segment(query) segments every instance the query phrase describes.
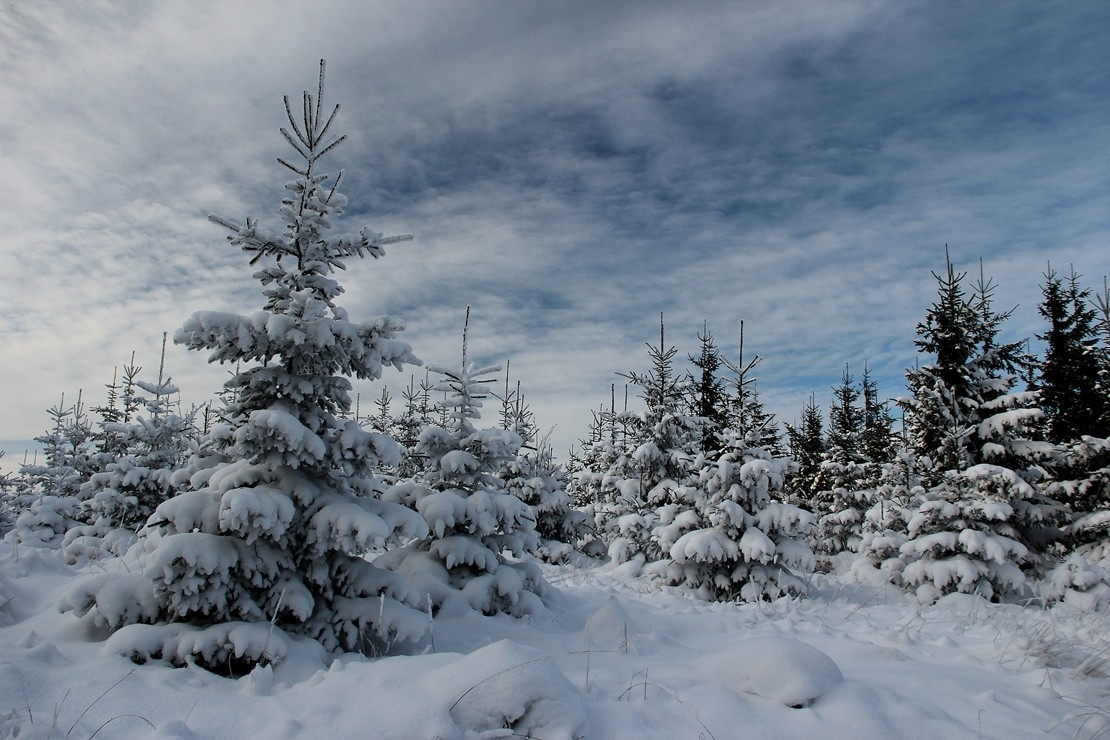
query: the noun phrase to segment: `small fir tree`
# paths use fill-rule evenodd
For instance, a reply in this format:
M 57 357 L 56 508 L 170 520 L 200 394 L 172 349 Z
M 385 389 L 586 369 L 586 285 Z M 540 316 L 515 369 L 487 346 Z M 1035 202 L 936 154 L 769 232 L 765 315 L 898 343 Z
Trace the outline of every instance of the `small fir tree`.
M 862 462 L 863 409 L 858 405 L 860 390 L 846 365 L 842 376 L 841 383 L 833 388 L 833 400 L 829 410 L 829 429 L 827 437 L 826 458 L 840 462 Z
M 402 575 L 427 594 L 434 611 L 454 613 L 471 609 L 487 614 L 503 612 L 518 616 L 541 614 L 544 608 L 541 598 L 547 587 L 535 563 L 509 561 L 505 553 L 519 560 L 539 547 L 532 508 L 507 491 L 498 474 L 517 454 L 523 440 L 515 432 L 495 428 L 477 429 L 473 423 L 479 419 L 489 375 L 500 370 L 499 366 L 478 367 L 469 360 L 467 346 L 469 307 L 463 332 L 462 361 L 458 368 L 429 365 L 430 370 L 443 378 L 435 389 L 445 393 L 450 422 L 446 428 L 430 425 L 422 431 L 416 449 L 427 461 L 422 478 L 397 484 L 387 492 L 386 499 L 415 509 L 426 523 L 428 535 L 379 558 L 378 563 Z
M 149 383 L 138 379 L 135 363 L 125 367 L 126 401 L 119 415 L 108 414 L 101 425 L 101 440 L 105 448 L 116 452 L 98 454 L 101 470 L 93 474 L 80 490 L 80 517 L 86 524 L 69 530 L 62 546 L 70 563 L 97 557 L 104 553 L 120 555 L 135 542 L 139 530 L 158 506 L 177 493 L 178 487 L 171 482 L 172 475 L 182 463 L 195 440 L 195 409 L 185 414 L 174 411 L 176 404 L 170 400 L 179 391 L 165 374 L 165 334 L 157 383 Z
M 506 363 L 504 392 L 501 396 L 496 396 L 502 403 L 501 416 L 503 429 L 514 432 L 520 436 L 522 443 L 516 456 L 505 464 L 499 475 L 507 491 L 513 494 L 532 509 L 539 544 L 533 553 L 546 562 L 557 563 L 566 562 L 579 542 L 587 538 L 591 530 L 588 515 L 572 508 L 572 501 L 566 490 L 567 479 L 564 469 L 555 460 L 549 436 L 540 437 L 534 416 L 517 381 L 515 390 L 510 386 L 508 361 Z
M 691 394 L 690 409 L 693 415 L 702 419 L 705 426 L 701 441 L 701 452 L 711 451 L 717 448 L 717 434 L 725 430 L 728 424 L 729 409 L 725 386 L 718 374 L 724 364 L 719 350 L 716 345 L 712 334 L 706 325 L 697 336 L 700 344 L 700 354 L 696 357 L 690 355 L 689 360 L 698 371 L 688 379 Z
M 793 461 L 773 458 L 763 450 L 747 447 L 735 436 L 718 458 L 703 465 L 697 485 L 678 489 L 682 497 L 675 511 L 664 517 L 654 533 L 660 547 L 669 555 L 662 572 L 669 583 L 690 588 L 701 598 L 716 600 L 772 600 L 784 595 L 804 595 L 806 585 L 794 572 L 798 569 L 812 570 L 815 559 L 804 539 L 815 522 L 812 514 L 798 507 L 771 499 L 775 491 L 781 488 Z
M 614 421 L 620 425 L 622 438 L 614 463 L 607 472 L 603 483 L 606 499 L 595 524 L 609 543 L 609 555 L 617 562 L 636 560 L 643 563 L 658 562 L 666 556 L 653 532 L 686 494 L 681 489 L 693 484 L 698 465 L 696 461 L 703 438 L 704 424 L 700 418 L 684 413 L 685 385 L 674 369 L 675 347 L 666 345 L 664 324 L 661 314 L 659 345 L 647 344 L 651 368 L 647 373 L 629 372 L 621 374 L 639 388 L 647 409 L 639 414 L 619 414 Z
M 863 403 L 862 430 L 860 440 L 860 450 L 865 460 L 871 463 L 879 465 L 893 461 L 896 449 L 895 437 L 892 431 L 894 420 L 887 403 L 880 401 L 877 386 L 870 374 L 869 367 L 865 363 L 861 384 Z
M 800 420 L 797 426 L 786 424 L 789 451 L 790 455 L 797 463 L 797 468 L 787 480 L 785 494 L 800 505 L 811 506 L 811 500 L 814 492 L 813 487 L 818 475 L 826 446 L 823 429 L 823 422 L 820 408 L 816 403 L 815 396 L 812 394 L 803 407 Z
M 77 401 L 73 406 L 66 406 L 64 393 L 59 403 L 46 411 L 52 421 L 51 430 L 33 439 L 44 447 L 44 464 L 21 465 L 19 490 L 10 502 L 15 518 L 14 527 L 5 537 L 23 545 L 56 549 L 62 545 L 67 531 L 81 523 L 78 517 L 80 488 L 94 471 L 93 433 L 79 391 Z

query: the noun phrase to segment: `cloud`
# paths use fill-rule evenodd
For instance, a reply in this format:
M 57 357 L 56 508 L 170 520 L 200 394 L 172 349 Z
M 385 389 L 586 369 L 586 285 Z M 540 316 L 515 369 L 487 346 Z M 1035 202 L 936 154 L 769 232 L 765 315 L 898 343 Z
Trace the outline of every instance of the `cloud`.
M 34 3 L 0 9 L 0 165 L 8 189 L 0 204 L 0 268 L 10 281 L 0 300 L 5 437 L 26 438 L 40 431 L 59 392 L 100 388 L 135 349 L 141 364 L 154 368 L 162 336 L 198 309 L 254 311 L 262 300 L 245 264 L 206 215 L 272 217 L 282 193 L 281 96 L 314 86 L 316 59 L 329 58 L 328 98 L 343 105 L 338 125 L 350 137 L 328 164 L 343 169 L 350 206 L 341 228 L 417 233 L 377 263 L 348 265 L 343 303 L 354 318 L 390 314 L 405 321 L 417 356 L 446 365 L 457 359 L 464 308 L 473 306 L 471 345 L 478 362 L 508 361 L 543 426 L 556 425 L 560 450 L 584 432 L 591 409 L 607 399 L 615 371 L 646 367 L 645 343 L 655 339 L 660 311 L 682 356 L 693 352 L 704 320 L 729 352 L 744 319 L 747 350 L 764 355 L 759 386 L 770 408 L 791 421 L 811 391 L 823 402 L 847 363 L 857 377 L 867 361 L 886 395 L 901 393 L 903 368 L 914 363 L 913 331 L 936 291 L 929 271 L 942 269 L 946 242 L 960 269 L 978 270 L 979 255 L 999 283 L 998 305 L 1021 304 L 1005 330 L 1021 337 L 1042 330 L 1035 310 L 1044 263 L 1073 264 L 1095 284 L 1106 271 L 1105 238 L 1110 217 L 1110 102 L 1104 34 L 1110 13 L 1097 4 L 1018 2 L 1001 7 L 861 2 L 550 3 L 446 2 L 317 4 L 309 16 L 298 3 Z M 187 400 L 205 401 L 226 375 L 176 347 L 167 361 Z M 381 392 L 368 383 L 358 386 L 364 400 Z M 394 397 L 409 375 L 392 374 Z

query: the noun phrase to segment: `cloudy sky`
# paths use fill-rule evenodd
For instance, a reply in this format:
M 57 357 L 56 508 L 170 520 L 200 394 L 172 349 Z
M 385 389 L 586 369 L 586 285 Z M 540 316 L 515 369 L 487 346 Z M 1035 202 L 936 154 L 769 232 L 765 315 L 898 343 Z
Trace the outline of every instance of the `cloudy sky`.
M 846 363 L 857 377 L 867 361 L 886 396 L 903 392 L 903 369 L 915 362 L 914 329 L 936 292 L 930 271 L 943 269 L 946 242 L 957 266 L 977 274 L 980 256 L 998 283 L 999 307 L 1018 306 L 1005 331 L 1018 338 L 1043 330 L 1036 309 L 1045 264 L 1075 268 L 1098 289 L 1110 268 L 1110 10 L 1105 2 L 905 2 L 901 0 L 702 2 L 510 2 L 506 0 L 379 2 L 0 2 L 0 275 L 0 439 L 25 440 L 48 426 L 44 408 L 83 389 L 87 401 L 100 404 L 114 368 L 135 352 L 148 377 L 156 372 L 160 339 L 196 310 L 254 311 L 262 301 L 250 269 L 206 215 L 275 217 L 283 183 L 282 96 L 315 87 L 317 59 L 328 58 L 328 100 L 342 104 L 338 130 L 350 136 L 326 164 L 345 171 L 350 206 L 342 229 L 416 234 L 378 262 L 349 264 L 342 303 L 356 319 L 388 314 L 407 323 L 407 339 L 426 363 L 456 360 L 465 306 L 472 305 L 471 354 L 481 363 L 509 361 L 543 427 L 551 427 L 560 452 L 580 435 L 620 370 L 646 369 L 645 342 L 657 340 L 660 311 L 680 355 L 694 353 L 703 320 L 731 354 L 743 319 L 746 351 L 761 353 L 759 389 L 780 420 L 792 422 L 811 391 L 824 406 Z M 173 346 L 166 365 L 187 401 L 205 402 L 227 376 L 202 355 Z M 385 377 L 395 394 L 409 376 Z M 382 386 L 360 386 L 364 405 Z

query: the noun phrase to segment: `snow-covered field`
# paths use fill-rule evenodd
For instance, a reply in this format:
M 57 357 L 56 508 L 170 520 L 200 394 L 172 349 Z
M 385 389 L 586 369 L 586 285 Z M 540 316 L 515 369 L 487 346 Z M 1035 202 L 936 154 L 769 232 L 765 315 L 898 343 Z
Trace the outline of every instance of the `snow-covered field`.
M 469 616 L 438 619 L 418 654 L 373 659 L 351 654 L 329 663 L 312 643 L 293 643 L 285 661 L 233 680 L 196 668 L 174 668 L 155 663 L 139 666 L 111 652 L 94 628 L 55 607 L 62 593 L 78 580 L 119 562 L 73 568 L 63 564 L 57 552 L 0 544 L 0 737 L 39 738 L 461 738 L 465 737 L 604 738 L 957 738 L 1094 737 L 1110 734 L 1110 645 L 1106 612 L 1080 613 L 1063 604 L 1050 610 L 989 603 L 975 596 L 953 595 L 925 607 L 898 589 L 851 584 L 835 576 L 811 575 L 811 598 L 758 604 L 712 604 L 645 588 L 627 566 L 615 568 L 588 560 L 545 568 L 552 590 L 549 613 L 540 619 Z

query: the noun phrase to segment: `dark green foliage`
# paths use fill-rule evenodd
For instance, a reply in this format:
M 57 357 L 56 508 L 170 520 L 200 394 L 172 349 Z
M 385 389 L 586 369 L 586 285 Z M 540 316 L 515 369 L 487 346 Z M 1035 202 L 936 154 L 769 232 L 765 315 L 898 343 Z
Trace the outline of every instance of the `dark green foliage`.
M 892 461 L 895 453 L 895 439 L 892 433 L 893 419 L 888 404 L 879 400 L 877 387 L 870 375 L 869 368 L 865 365 L 861 384 L 863 399 L 863 427 L 860 440 L 860 449 L 864 458 L 870 462 L 879 464 Z
M 829 431 L 827 441 L 827 449 L 830 457 L 840 462 L 859 462 L 862 456 L 861 450 L 864 419 L 863 411 L 857 404 L 860 394 L 860 388 L 856 386 L 853 378 L 845 367 L 841 383 L 833 388 L 833 400 L 829 412 Z
M 1090 290 L 1078 288 L 1078 276 L 1073 271 L 1066 282 L 1050 269 L 1046 273 L 1039 312 L 1050 323 L 1047 332 L 1037 336 L 1047 344 L 1037 385 L 1041 393 L 1041 407 L 1046 414 L 1049 439 L 1055 442 L 1074 441 L 1085 435 L 1105 438 L 1110 432 L 1106 424 L 1110 417 L 1110 397 L 1100 391 L 1100 380 L 1105 363 L 1105 352 L 1099 347 L 1097 313 L 1090 303 Z
M 787 425 L 787 433 L 790 455 L 798 463 L 798 469 L 788 482 L 788 489 L 804 501 L 808 499 L 812 493 L 811 487 L 819 472 L 823 454 L 826 448 L 821 411 L 812 394 L 803 407 L 801 417 L 797 426 Z
M 724 383 L 718 378 L 718 373 L 723 364 L 720 353 L 708 328 L 704 328 L 702 333 L 698 334 L 701 350 L 699 356 L 688 358 L 698 371 L 690 377 L 691 393 L 691 410 L 694 415 L 703 419 L 706 425 L 701 442 L 702 451 L 714 450 L 717 445 L 717 435 L 726 429 L 728 424 L 728 401 Z
M 928 310 L 924 321 L 918 325 L 916 345 L 921 352 L 935 357 L 935 361 L 907 371 L 908 385 L 913 397 L 904 402 L 909 445 L 919 456 L 932 458 L 934 471 L 959 470 L 987 460 L 983 451 L 985 440 L 980 436 L 979 423 L 996 411 L 989 406 L 1009 392 L 1015 382 L 1014 373 L 1028 366 L 1029 360 L 1022 351 L 1023 342 L 999 343 L 999 328 L 1012 312 L 999 313 L 992 308 L 993 283 L 980 277 L 969 297 L 962 284 L 967 272 L 957 273 L 949 260 L 944 275 L 933 274 L 938 284 L 938 298 Z

